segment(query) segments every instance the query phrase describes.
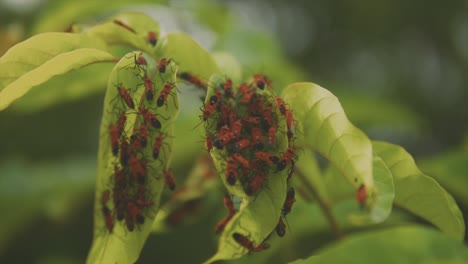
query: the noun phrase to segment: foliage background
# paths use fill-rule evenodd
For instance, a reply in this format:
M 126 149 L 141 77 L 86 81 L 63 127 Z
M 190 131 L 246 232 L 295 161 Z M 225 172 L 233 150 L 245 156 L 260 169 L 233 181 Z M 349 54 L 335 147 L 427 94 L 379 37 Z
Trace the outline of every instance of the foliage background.
M 143 10 L 154 16 L 166 31 L 186 31 L 210 51 L 230 51 L 246 68 L 249 74 L 261 69 L 273 77 L 277 88 L 294 81 L 314 81 L 337 95 L 352 122 L 374 139 L 387 141 L 404 146 L 414 156 L 425 173 L 435 177 L 454 197 L 468 219 L 468 154 L 468 109 L 466 105 L 468 91 L 465 86 L 468 80 L 468 10 L 465 1 L 358 1 L 262 1 L 137 1 L 138 5 L 128 6 L 125 1 L 113 1 L 113 5 L 95 6 L 87 2 L 61 1 L 14 1 L 2 0 L 0 4 L 0 54 L 19 41 L 39 32 L 65 29 L 71 22 L 66 17 L 90 23 L 114 12 L 125 10 Z M 92 210 L 99 128 L 104 91 L 104 87 L 91 94 L 62 102 L 40 105 L 23 103 L 0 113 L 0 208 L 0 259 L 10 263 L 82 263 L 87 255 L 92 237 Z M 213 195 L 206 204 L 204 212 L 196 222 L 163 234 L 151 235 L 141 255 L 140 262 L 201 262 L 215 251 L 217 241 L 211 229 L 224 212 L 219 196 Z M 289 216 L 290 233 L 303 233 L 300 239 L 291 242 L 286 250 L 289 256 L 307 257 L 311 249 L 325 245 L 333 238 L 316 207 L 312 207 L 304 216 L 294 212 Z M 202 134 L 193 137 L 192 151 L 178 154 L 176 176 L 180 182 L 189 174 L 195 153 L 202 153 Z M 181 94 L 184 106 L 181 116 L 183 131 L 190 131 L 198 121 L 187 114 L 201 105 L 200 101 L 190 100 L 190 89 Z M 315 230 L 301 227 L 313 224 Z

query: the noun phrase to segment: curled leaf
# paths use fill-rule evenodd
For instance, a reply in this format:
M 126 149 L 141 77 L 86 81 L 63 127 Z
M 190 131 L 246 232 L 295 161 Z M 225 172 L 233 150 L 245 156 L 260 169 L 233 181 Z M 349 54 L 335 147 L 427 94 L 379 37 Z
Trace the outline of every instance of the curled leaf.
M 383 142 L 374 141 L 373 146 L 375 155 L 382 159 L 390 170 L 392 174 L 395 185 L 395 205 L 403 208 L 423 218 L 436 226 L 449 236 L 459 240 L 463 239 L 465 232 L 465 226 L 462 214 L 458 206 L 450 194 L 443 189 L 436 180 L 423 174 L 416 165 L 412 156 L 399 146 Z
M 164 74 L 160 73 L 153 74 L 156 66 L 140 52 L 133 52 L 123 57 L 115 67 L 110 76 L 104 102 L 103 118 L 101 125 L 95 207 L 95 224 L 93 244 L 87 259 L 88 263 L 102 262 L 109 263 L 123 262 L 134 263 L 137 259 L 149 233 L 159 207 L 160 197 L 165 184 L 172 188 L 172 182 L 165 181 L 167 174 L 170 170 L 169 166 L 173 141 L 172 137 L 174 120 L 178 114 L 178 101 L 175 84 L 177 66 L 172 64 Z M 147 63 L 143 65 L 141 55 Z M 155 144 L 159 146 L 155 155 Z M 162 99 L 163 104 L 157 104 Z

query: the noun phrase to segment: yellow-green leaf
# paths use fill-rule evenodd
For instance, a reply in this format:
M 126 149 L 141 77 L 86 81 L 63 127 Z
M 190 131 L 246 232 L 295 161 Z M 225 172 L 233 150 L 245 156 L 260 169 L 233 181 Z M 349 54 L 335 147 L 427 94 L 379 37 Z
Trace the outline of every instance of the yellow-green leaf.
M 10 48 L 0 59 L 0 90 L 2 90 L 9 84 L 16 80 L 20 77 L 43 64 L 49 60 L 60 54 L 82 48 L 86 48 L 102 50 L 106 50 L 106 46 L 105 43 L 93 38 L 81 34 L 61 33 L 43 33 L 32 37 Z M 55 67 L 62 67 L 64 66 L 59 64 Z
M 7 108 L 10 104 L 27 93 L 28 92 L 35 87 L 45 83 L 55 76 L 66 74 L 68 72 L 97 63 L 107 63 L 116 61 L 110 53 L 95 49 L 82 48 L 59 54 L 39 66 L 27 72 L 12 82 L 0 92 L 0 110 Z
M 367 205 L 372 208 L 373 198 L 375 195 L 372 165 L 372 146 L 370 141 L 364 133 L 350 123 L 345 114 L 337 97 L 327 90 L 313 83 L 296 83 L 290 85 L 283 90 L 283 98 L 289 105 L 293 112 L 296 121 L 298 144 L 316 151 L 329 160 L 346 178 L 354 187 L 357 191 L 363 183 L 367 190 Z
M 452 196 L 443 189 L 436 180 L 423 174 L 416 165 L 412 156 L 399 146 L 388 143 L 375 141 L 373 144 L 374 154 L 382 159 L 390 170 L 393 176 L 395 187 L 395 205 L 404 208 L 412 213 L 421 217 L 430 222 L 451 237 L 459 240 L 463 239 L 465 231 L 465 226 L 462 214 Z

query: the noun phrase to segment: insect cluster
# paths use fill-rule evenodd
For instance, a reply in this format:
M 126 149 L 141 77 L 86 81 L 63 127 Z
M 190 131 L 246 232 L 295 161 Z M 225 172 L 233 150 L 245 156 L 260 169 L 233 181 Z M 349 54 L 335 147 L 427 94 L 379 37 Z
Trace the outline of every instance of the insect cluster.
M 275 177 L 277 173 L 289 168 L 288 181 L 292 173 L 294 164 L 297 158 L 294 143 L 295 124 L 292 112 L 280 97 L 274 95 L 271 82 L 265 75 L 255 74 L 250 82 L 243 83 L 234 89 L 232 79 L 226 78 L 209 88 L 209 94 L 202 109 L 201 119 L 205 122 L 206 132 L 206 147 L 215 160 L 220 160 L 224 181 L 227 187 L 240 189 L 246 196 L 255 198 L 268 184 L 268 177 Z M 282 218 L 288 214 L 294 201 L 294 189 L 290 188 L 276 229 L 278 236 L 285 236 L 285 225 Z M 229 221 L 236 213 L 230 195 L 225 195 L 224 202 L 229 214 L 217 224 L 215 228 L 216 233 L 221 232 Z M 263 244 L 256 247 L 246 236 L 239 233 L 234 233 L 233 238 L 237 243 L 251 251 L 259 251 L 268 248 L 267 244 Z M 287 148 L 282 152 L 278 150 L 282 148 L 278 145 L 277 138 L 287 138 Z
M 125 87 L 121 84 L 116 85 L 116 96 L 112 100 L 116 102 L 117 107 L 111 111 L 112 120 L 107 130 L 110 141 L 110 147 L 113 163 L 113 172 L 107 184 L 108 188 L 101 193 L 101 203 L 102 213 L 107 230 L 112 233 L 116 221 L 123 222 L 126 229 L 131 232 L 140 225 L 144 224 L 145 220 L 151 213 L 154 217 L 153 204 L 154 189 L 150 187 L 151 181 L 158 179 L 159 174 L 163 175 L 167 187 L 171 190 L 175 190 L 176 184 L 171 171 L 166 167 L 167 158 L 160 155 L 164 147 L 169 145 L 166 141 L 168 137 L 163 124 L 169 118 L 159 114 L 162 108 L 167 108 L 169 97 L 174 95 L 176 87 L 174 82 L 170 82 L 170 72 L 166 73 L 170 60 L 161 59 L 153 72 L 149 71 L 147 61 L 141 53 L 134 53 L 133 57 L 127 58 L 132 63 L 118 70 L 132 72 L 137 77 L 139 84 L 132 88 Z M 160 78 L 161 86 L 152 81 L 156 78 Z M 140 97 L 140 101 L 135 101 L 133 97 Z M 177 103 L 173 97 L 176 108 Z

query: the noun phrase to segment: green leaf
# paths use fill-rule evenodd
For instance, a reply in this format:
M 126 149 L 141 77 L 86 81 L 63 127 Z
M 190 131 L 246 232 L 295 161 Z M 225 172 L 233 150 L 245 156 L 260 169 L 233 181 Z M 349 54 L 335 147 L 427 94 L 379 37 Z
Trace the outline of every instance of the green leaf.
M 422 171 L 426 172 L 435 179 L 461 203 L 466 207 L 468 204 L 468 182 L 468 155 L 467 151 L 459 150 L 452 150 L 417 162 Z
M 12 109 L 22 111 L 33 112 L 53 105 L 58 103 L 63 104 L 97 93 L 104 92 L 109 75 L 114 65 L 112 64 L 107 64 L 101 63 L 92 65 L 76 70 L 69 72 L 64 75 L 57 76 L 42 84 L 37 86 L 22 97 L 21 100 L 17 100 L 11 107 Z
M 323 249 L 307 259 L 299 260 L 290 263 L 299 264 L 328 263 L 379 263 L 383 264 L 406 263 L 464 263 L 468 262 L 468 249 L 461 243 L 440 234 L 440 233 L 430 229 L 414 226 L 407 226 L 405 227 L 399 227 L 386 230 L 366 233 L 352 236 L 333 245 Z
M 7 108 L 10 104 L 27 93 L 31 89 L 48 81 L 53 77 L 65 74 L 68 72 L 97 63 L 105 63 L 114 62 L 114 58 L 110 53 L 95 49 L 83 48 L 60 54 L 42 64 L 38 67 L 26 73 L 11 83 L 0 92 L 0 110 Z
M 278 223 L 285 200 L 287 189 L 288 168 L 278 172 L 275 166 L 265 166 L 266 180 L 258 191 L 251 196 L 247 195 L 242 182 L 243 177 L 247 178 L 247 175 L 239 174 L 233 186 L 227 182 L 226 171 L 226 158 L 228 154 L 227 148 L 218 149 L 213 147 L 210 153 L 213 159 L 215 166 L 222 181 L 228 192 L 241 199 L 241 204 L 238 211 L 227 224 L 220 236 L 217 253 L 204 263 L 210 263 L 221 260 L 228 259 L 236 259 L 248 253 L 247 249 L 239 245 L 233 238 L 233 233 L 239 233 L 247 237 L 255 246 L 259 246 L 272 232 Z M 286 134 L 286 121 L 282 118 L 278 118 L 281 114 L 274 101 L 274 92 L 272 89 L 266 88 L 264 90 L 256 89 L 255 92 L 258 96 L 263 96 L 264 104 L 271 104 L 273 108 L 271 112 L 278 116 L 276 138 L 275 143 L 269 153 L 278 153 L 286 151 L 289 145 Z M 218 75 L 213 75 L 209 82 L 206 100 L 206 103 L 210 104 L 210 98 L 226 79 Z M 218 113 L 214 113 L 207 121 L 206 130 L 207 135 L 211 136 L 217 133 Z M 237 117 L 246 116 L 247 112 L 247 107 L 239 105 L 230 111 L 235 111 Z M 244 151 L 242 155 L 250 162 L 255 159 L 253 153 Z
M 350 215 L 350 220 L 354 223 L 361 224 L 378 223 L 382 222 L 387 219 L 391 212 L 394 199 L 395 195 L 395 189 L 392 175 L 389 169 L 381 159 L 375 156 L 373 164 L 373 173 L 376 192 L 378 195 L 375 199 L 374 206 L 370 212 L 361 212 L 358 214 L 354 214 Z
M 462 214 L 456 203 L 450 195 L 434 179 L 423 174 L 415 164 L 413 157 L 401 147 L 388 143 L 375 141 L 373 144 L 374 154 L 382 159 L 390 170 L 393 176 L 395 185 L 395 205 L 404 208 L 412 213 L 425 219 L 440 229 L 449 236 L 459 240 L 463 239 L 465 231 L 465 227 Z
M 204 80 L 208 80 L 214 73 L 220 73 L 220 70 L 211 55 L 188 35 L 184 33 L 171 33 L 162 38 L 158 44 L 156 54 L 162 57 L 174 60 L 179 66 L 179 72 L 189 72 Z
M 138 12 L 127 12 L 111 17 L 108 21 L 93 27 L 85 33 L 94 38 L 98 38 L 109 45 L 114 45 L 123 44 L 148 53 L 152 54 L 156 47 L 151 44 L 147 39 L 148 33 L 150 32 L 154 32 L 158 39 L 160 34 L 160 26 L 156 21 L 146 14 Z M 113 23 L 117 20 L 125 25 L 121 26 L 115 23 Z
M 242 66 L 232 54 L 224 52 L 213 52 L 212 55 L 218 66 L 221 70 L 222 73 L 231 78 L 234 83 L 240 83 L 242 80 Z
M 20 77 L 45 63 L 60 54 L 72 51 L 77 49 L 86 48 L 102 50 L 106 50 L 105 43 L 93 38 L 79 34 L 61 33 L 44 33 L 32 37 L 16 45 L 8 50 L 0 59 L 0 90 L 2 90 L 9 84 L 15 81 Z M 63 67 L 59 63 L 56 67 Z
M 87 19 L 100 16 L 104 13 L 108 14 L 110 12 L 116 11 L 130 5 L 127 0 L 113 0 L 112 2 L 106 1 L 84 1 L 80 2 L 74 1 L 59 1 L 47 2 L 45 8 L 42 8 L 37 19 L 35 19 L 33 26 L 32 33 L 34 34 L 53 31 L 63 31 L 70 25 Z M 137 0 L 131 2 L 131 4 L 144 3 L 152 3 L 161 2 L 163 1 L 149 0 Z
M 142 52 L 133 52 L 123 57 L 115 67 L 110 76 L 104 102 L 103 118 L 101 125 L 95 205 L 95 224 L 93 244 L 87 259 L 88 263 L 102 262 L 107 263 L 135 263 L 148 236 L 153 222 L 159 209 L 160 198 L 164 187 L 164 172 L 168 171 L 171 158 L 173 139 L 173 125 L 179 111 L 176 87 L 171 91 L 165 104 L 160 107 L 155 105 L 163 86 L 168 82 L 175 84 L 177 67 L 174 63 L 170 64 L 166 73 L 153 76 L 147 73 L 153 73 L 156 66 L 149 58 L 145 57 L 149 63 L 147 68 L 135 64 L 135 56 L 141 56 Z M 134 168 L 128 160 L 129 165 L 122 164 L 122 159 L 118 156 L 123 154 L 120 146 L 118 155 L 113 156 L 110 138 L 110 126 L 117 124 L 118 120 L 122 113 L 127 116 L 120 141 L 126 140 L 130 142 L 130 149 L 135 149 L 139 154 L 129 154 L 130 159 L 135 158 L 144 163 L 147 173 L 143 175 L 143 183 L 138 176 L 138 182 L 130 172 Z M 114 194 L 120 198 L 123 191 L 129 199 L 141 199 L 134 196 L 142 193 L 151 204 L 140 207 L 144 218 L 144 223 L 137 223 L 128 211 L 124 211 L 125 218 L 118 222 L 115 214 L 118 210 Z M 138 145 L 136 141 L 129 141 L 130 137 L 138 132 L 141 125 L 146 123 L 149 135 L 146 146 Z M 118 93 L 116 86 L 123 85 L 131 97 L 137 110 L 129 109 Z M 151 102 L 147 99 L 142 78 L 149 76 L 154 83 L 155 94 Z M 161 128 L 154 127 L 143 118 L 139 107 L 146 109 L 160 120 Z M 124 169 L 125 186 L 115 184 L 115 182 L 114 166 Z M 103 214 L 104 206 L 109 208 L 114 225 L 112 230 L 106 227 L 106 220 Z M 163 136 L 162 144 L 158 158 L 153 158 L 153 146 L 157 137 Z M 103 205 L 101 200 L 105 191 L 111 192 L 109 202 Z M 136 225 L 133 231 L 128 228 L 128 224 L 134 222 Z M 134 220 L 129 222 L 128 217 Z
M 283 90 L 283 98 L 293 111 L 296 121 L 298 146 L 302 145 L 317 152 L 329 160 L 346 178 L 354 187 L 357 191 L 363 183 L 367 191 L 367 205 L 372 209 L 373 197 L 376 197 L 375 193 L 372 166 L 372 146 L 370 141 L 362 131 L 352 125 L 347 118 L 337 98 L 327 90 L 313 83 L 296 83 L 290 85 Z

